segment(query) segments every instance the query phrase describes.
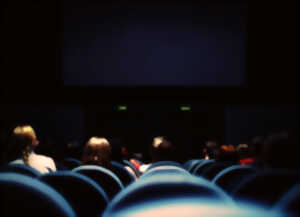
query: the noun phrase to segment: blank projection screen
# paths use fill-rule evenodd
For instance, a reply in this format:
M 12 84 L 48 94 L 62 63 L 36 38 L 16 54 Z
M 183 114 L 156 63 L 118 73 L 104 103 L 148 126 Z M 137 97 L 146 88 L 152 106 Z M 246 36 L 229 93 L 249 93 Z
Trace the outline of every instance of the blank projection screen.
M 143 3 L 121 1 L 109 2 L 85 0 L 79 1 L 64 0 L 62 4 L 62 26 L 63 30 L 62 49 L 62 61 L 64 85 L 69 86 L 124 87 L 209 87 L 242 86 L 247 84 L 246 75 L 247 6 L 247 1 L 219 1 L 215 0 L 207 1 L 200 1 L 196 4 L 191 1 L 183 1 L 177 4 L 155 3 L 147 0 Z

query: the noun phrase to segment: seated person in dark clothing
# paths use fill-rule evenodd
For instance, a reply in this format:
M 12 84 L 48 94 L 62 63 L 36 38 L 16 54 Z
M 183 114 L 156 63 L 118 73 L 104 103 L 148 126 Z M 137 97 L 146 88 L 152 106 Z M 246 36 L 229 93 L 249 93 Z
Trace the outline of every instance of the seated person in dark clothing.
M 149 166 L 153 163 L 160 161 L 173 161 L 174 159 L 174 148 L 172 143 L 164 137 L 155 137 L 152 142 L 151 146 L 150 147 L 151 163 L 149 164 L 145 164 L 140 166 L 139 169 L 141 173 L 145 172 Z
M 210 139 L 205 142 L 205 148 L 203 150 L 203 154 L 205 159 L 207 160 L 211 159 L 215 159 L 217 150 L 218 150 L 219 146 L 219 145 L 217 141 L 213 139 Z
M 299 169 L 300 167 L 299 149 L 300 143 L 299 134 L 295 131 L 283 131 L 276 134 L 272 134 L 267 137 L 263 145 L 262 154 L 263 168 L 278 168 L 295 169 Z
M 246 165 L 253 164 L 255 159 L 254 160 L 253 154 L 248 145 L 249 144 L 240 144 L 238 145 L 236 150 L 237 150 L 239 160 L 239 164 L 244 165 Z
M 216 159 L 214 160 L 226 163 L 237 164 L 238 164 L 238 155 L 236 149 L 233 145 L 223 145 L 217 150 L 216 155 Z

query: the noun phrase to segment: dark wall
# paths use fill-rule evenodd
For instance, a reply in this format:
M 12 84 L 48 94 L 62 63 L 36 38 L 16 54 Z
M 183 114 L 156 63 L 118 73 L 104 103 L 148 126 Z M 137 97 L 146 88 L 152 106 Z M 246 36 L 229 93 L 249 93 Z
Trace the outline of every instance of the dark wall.
M 51 88 L 55 87 L 60 83 L 58 35 L 59 31 L 59 9 L 57 1 L 4 1 L 3 6 L 3 13 L 2 46 L 1 52 L 4 58 L 3 71 L 6 76 L 1 77 L 1 86 L 3 86 L 8 90 L 7 93 L 13 92 L 17 88 L 35 89 L 36 88 Z
M 300 106 L 296 104 L 292 105 L 265 105 L 231 106 L 226 108 L 226 127 L 225 125 L 226 132 L 225 139 L 226 143 L 237 144 L 249 142 L 253 137 L 258 136 L 266 136 L 272 133 L 277 133 L 283 130 L 290 130 L 295 129 L 300 127 Z
M 28 124 L 32 125 L 36 132 L 37 136 L 41 143 L 46 142 L 51 139 L 55 145 L 60 145 L 56 143 L 59 143 L 74 140 L 82 141 L 84 136 L 84 107 L 76 105 L 40 104 L 11 104 L 1 105 L 0 112 L 1 110 L 0 122 L 1 120 L 1 131 L 5 133 L 9 133 L 16 125 L 23 124 Z
M 118 111 L 117 105 L 89 105 L 87 110 L 86 123 L 86 128 L 87 136 L 92 136 L 96 135 L 103 136 L 110 138 L 119 138 L 130 150 L 147 152 L 150 144 L 154 136 L 169 136 L 176 144 L 183 156 L 187 155 L 196 157 L 200 155 L 204 140 L 209 136 L 216 137 L 223 141 L 224 137 L 224 107 L 221 105 L 197 104 L 188 104 L 192 110 L 188 111 L 181 111 L 180 107 L 183 104 L 161 102 L 157 101 L 140 104 L 136 103 L 127 104 L 127 111 Z

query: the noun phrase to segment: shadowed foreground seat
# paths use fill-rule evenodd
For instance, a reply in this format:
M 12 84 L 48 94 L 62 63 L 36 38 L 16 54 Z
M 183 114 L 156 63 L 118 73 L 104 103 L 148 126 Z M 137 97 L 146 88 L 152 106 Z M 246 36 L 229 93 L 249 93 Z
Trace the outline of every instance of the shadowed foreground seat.
M 188 175 L 192 175 L 189 172 L 184 169 L 181 168 L 176 166 L 158 166 L 146 171 L 141 177 L 140 175 L 140 179 L 147 177 L 154 176 L 152 175 L 165 174 L 171 174 L 169 173 L 177 174 Z
M 80 166 L 81 165 L 81 161 L 77 159 L 73 158 L 65 158 L 62 163 L 63 163 L 63 165 L 67 170 L 71 170 L 75 168 Z
M 201 176 L 209 180 L 212 180 L 218 173 L 224 169 L 229 167 L 233 165 L 231 163 L 219 162 L 215 162 L 209 166 L 202 171 L 200 175 Z
M 297 184 L 291 188 L 288 192 L 286 192 L 274 206 L 275 211 L 276 210 L 280 210 L 283 212 L 291 213 L 292 216 L 300 216 L 300 182 L 297 183 L 299 184 Z
M 198 164 L 197 165 L 194 169 L 194 170 L 191 171 L 192 174 L 197 175 L 201 175 L 202 171 L 203 171 L 211 165 L 215 163 L 215 160 L 211 159 L 212 160 L 204 160 L 202 161 Z
M 170 217 L 168 216 L 177 217 L 289 217 L 283 213 L 276 211 L 268 210 L 258 206 L 254 205 L 239 205 L 239 206 L 232 204 L 224 204 L 223 202 L 214 200 L 201 198 L 197 197 L 188 197 L 190 198 L 182 197 L 169 197 L 165 198 L 159 198 L 159 199 L 143 201 L 129 205 L 129 206 L 118 209 L 112 209 L 109 207 L 104 211 L 103 217 Z
M 31 167 L 24 164 L 10 163 L 11 164 L 7 164 L 2 166 L 1 165 L 0 172 L 11 172 L 26 175 L 34 178 L 39 176 L 43 174 L 39 172 L 39 171 Z
M 247 177 L 233 190 L 232 194 L 234 198 L 238 200 L 243 199 L 262 203 L 262 204 L 270 206 L 274 205 L 289 189 L 300 181 L 300 174 L 298 171 L 280 170 L 271 170 L 269 171 L 261 171 Z
M 213 184 L 202 178 L 197 177 L 190 175 L 171 173 L 166 173 L 162 174 L 159 174 L 146 177 L 138 180 L 121 191 L 110 203 L 108 209 L 111 210 L 125 208 L 130 205 L 144 201 L 153 200 L 164 198 L 187 197 L 209 198 L 217 201 L 221 201 L 229 204 L 233 203 L 231 199 L 219 188 Z
M 77 173 L 69 171 L 60 171 L 58 172 L 44 175 L 40 177 L 40 180 L 46 183 L 51 186 L 55 189 L 66 198 L 75 211 L 78 217 L 91 217 L 101 215 L 103 211 L 106 207 L 108 203 L 108 198 L 106 194 L 102 188 L 92 180 L 89 178 Z
M 161 166 L 174 166 L 184 169 L 183 165 L 180 164 L 180 163 L 173 161 L 160 161 L 153 163 L 148 167 L 146 171 L 148 170 L 152 170 L 150 169 Z
M 195 169 L 196 166 L 204 160 L 206 159 L 191 159 L 184 163 L 184 165 L 183 165 L 186 170 L 190 172 L 194 169 Z
M 43 216 L 48 217 L 75 217 L 76 215 L 74 211 L 64 197 L 48 185 L 34 178 L 24 175 L 13 173 L 0 173 L 0 186 L 1 208 L 0 213 L 1 217 L 39 217 Z
M 133 175 L 126 169 L 125 169 L 124 165 L 115 161 L 111 161 L 111 169 L 114 174 L 118 177 L 124 186 L 126 186 L 133 182 L 135 179 Z
M 223 190 L 230 194 L 234 189 L 243 179 L 249 175 L 254 174 L 257 170 L 256 168 L 248 166 L 235 165 L 224 169 L 217 174 L 212 181 L 214 183 L 221 187 Z
M 124 187 L 121 181 L 120 180 L 114 173 L 107 169 L 96 165 L 85 165 L 73 169 L 72 171 L 86 176 L 90 178 L 96 182 L 97 184 L 103 188 L 109 199 L 109 200 L 113 198 L 117 193 L 121 191 Z

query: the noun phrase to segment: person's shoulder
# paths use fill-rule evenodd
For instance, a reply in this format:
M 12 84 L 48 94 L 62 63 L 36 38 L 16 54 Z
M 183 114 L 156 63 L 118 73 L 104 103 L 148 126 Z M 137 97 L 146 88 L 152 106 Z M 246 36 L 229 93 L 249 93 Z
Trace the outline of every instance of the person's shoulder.
M 39 154 L 35 154 L 35 157 L 41 159 L 39 160 L 49 161 L 53 161 L 53 159 L 51 157 Z
M 40 163 L 38 164 L 42 165 L 48 169 L 46 170 L 56 171 L 56 167 L 55 162 L 52 158 L 44 155 L 36 154 L 35 155 L 35 159 Z

